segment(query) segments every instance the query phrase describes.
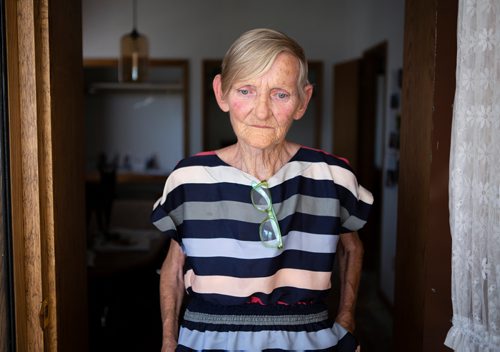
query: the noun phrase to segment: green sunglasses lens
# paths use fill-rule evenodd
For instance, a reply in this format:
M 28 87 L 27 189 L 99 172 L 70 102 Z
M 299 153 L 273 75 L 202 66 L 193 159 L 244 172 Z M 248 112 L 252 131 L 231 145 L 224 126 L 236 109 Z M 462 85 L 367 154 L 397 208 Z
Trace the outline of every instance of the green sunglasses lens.
M 260 211 L 265 212 L 271 207 L 271 200 L 270 202 L 271 197 L 268 189 L 260 186 L 259 186 L 252 188 L 251 195 L 251 199 L 254 206 L 254 207 Z
M 272 204 L 271 195 L 266 182 L 260 182 L 262 183 L 252 185 L 251 198 L 253 206 L 259 211 L 267 213 L 267 217 L 260 225 L 259 230 L 259 234 L 262 244 L 267 247 L 277 248 L 281 249 L 283 247 L 281 233 Z

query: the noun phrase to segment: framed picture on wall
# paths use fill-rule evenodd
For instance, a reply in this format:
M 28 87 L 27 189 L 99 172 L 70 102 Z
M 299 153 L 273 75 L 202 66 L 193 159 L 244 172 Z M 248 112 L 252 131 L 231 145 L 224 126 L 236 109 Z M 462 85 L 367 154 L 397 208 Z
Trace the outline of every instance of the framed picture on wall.
M 202 93 L 203 107 L 202 111 L 203 115 L 203 149 L 206 151 L 219 149 L 237 142 L 233 131 L 227 114 L 220 110 L 215 98 L 212 86 L 213 79 L 221 70 L 222 59 L 208 59 L 202 61 Z M 298 121 L 294 122 L 288 134 L 288 140 L 307 146 L 320 148 L 321 142 L 321 137 L 320 133 L 321 129 L 323 85 L 323 63 L 320 61 L 308 61 L 309 70 L 308 79 L 314 88 L 312 97 L 305 115 Z

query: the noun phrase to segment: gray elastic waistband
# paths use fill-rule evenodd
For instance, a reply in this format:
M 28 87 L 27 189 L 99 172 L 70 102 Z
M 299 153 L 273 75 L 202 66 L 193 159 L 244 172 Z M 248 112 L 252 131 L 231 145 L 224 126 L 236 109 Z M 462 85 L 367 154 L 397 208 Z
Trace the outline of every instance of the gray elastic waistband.
M 328 311 L 324 311 L 312 314 L 296 315 L 222 315 L 194 312 L 187 309 L 184 315 L 184 320 L 199 323 L 235 325 L 252 325 L 256 326 L 269 325 L 298 325 L 316 323 L 324 321 L 328 319 Z

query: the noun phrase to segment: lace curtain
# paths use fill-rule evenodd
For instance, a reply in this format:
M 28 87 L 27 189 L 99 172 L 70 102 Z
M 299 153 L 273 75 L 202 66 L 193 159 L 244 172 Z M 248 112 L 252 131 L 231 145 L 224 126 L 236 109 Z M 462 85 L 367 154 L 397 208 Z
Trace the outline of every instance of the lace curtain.
M 452 236 L 452 282 L 453 324 L 444 343 L 457 351 L 483 352 L 500 350 L 500 126 L 500 0 L 460 0 L 457 32 L 458 42 L 456 84 L 450 162 L 450 224 Z

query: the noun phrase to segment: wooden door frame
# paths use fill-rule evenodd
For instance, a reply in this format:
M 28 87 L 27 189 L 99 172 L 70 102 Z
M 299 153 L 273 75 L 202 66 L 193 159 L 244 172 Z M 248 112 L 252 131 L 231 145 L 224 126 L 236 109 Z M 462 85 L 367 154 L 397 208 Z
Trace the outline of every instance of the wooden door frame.
M 87 351 L 85 244 L 83 149 L 83 112 L 81 32 L 81 2 L 60 0 L 6 0 L 7 49 L 12 208 L 16 343 L 18 351 Z M 447 157 L 449 150 L 448 129 L 451 123 L 451 102 L 454 88 L 449 79 L 454 79 L 453 50 L 445 51 L 455 45 L 456 21 L 456 0 L 406 0 L 406 10 L 403 99 L 401 190 L 399 201 L 398 247 L 396 281 L 396 313 L 395 325 L 396 349 L 422 351 L 443 345 L 443 335 L 449 324 L 449 305 L 450 293 L 448 287 L 449 267 L 433 266 L 436 252 L 443 251 L 450 255 L 449 234 L 446 229 L 447 195 Z M 48 325 L 42 330 L 39 318 L 41 303 L 47 299 Z M 421 145 L 417 150 L 407 147 L 415 141 Z M 415 192 L 410 189 L 416 184 L 424 186 Z M 424 200 L 414 206 L 414 199 Z M 437 319 L 432 312 L 439 312 Z
M 376 159 L 375 153 L 376 145 L 377 108 L 377 80 L 378 74 L 383 73 L 384 79 L 382 111 L 384 115 L 381 128 L 383 137 L 385 133 L 385 99 L 387 95 L 388 67 L 388 44 L 386 40 L 364 50 L 360 63 L 359 101 L 358 134 L 357 139 L 358 143 L 357 168 L 356 172 L 358 180 L 361 184 L 372 192 L 375 199 L 381 200 L 383 192 L 382 178 L 383 166 L 379 169 L 374 167 Z M 363 266 L 375 271 L 378 279 L 380 271 L 381 225 L 382 201 L 377 201 L 372 205 L 370 220 L 359 232 L 360 237 L 366 249 Z M 383 138 L 379 143 L 383 143 Z M 383 151 L 383 146 L 379 146 Z
M 451 323 L 451 241 L 448 204 L 449 159 L 455 86 L 456 48 L 456 34 L 458 10 L 458 2 L 454 0 L 407 0 L 405 6 L 405 33 L 402 102 L 399 194 L 398 203 L 398 226 L 396 262 L 394 333 L 394 351 L 450 351 L 443 344 Z
M 16 346 L 18 351 L 87 351 L 87 327 L 84 198 L 83 148 L 83 97 L 81 27 L 81 2 L 60 0 L 21 0 L 4 2 L 6 10 L 10 167 Z

